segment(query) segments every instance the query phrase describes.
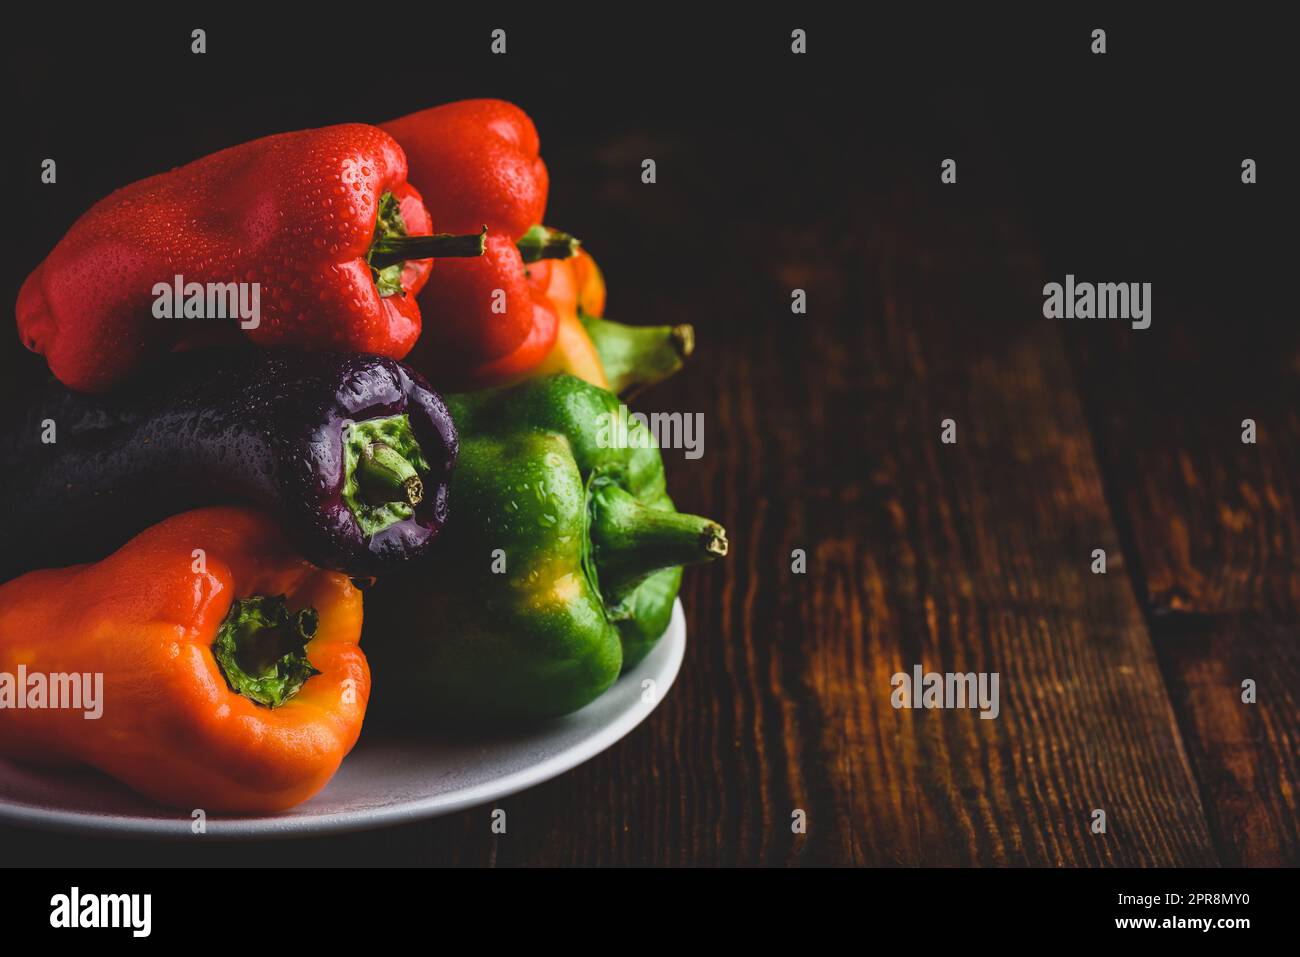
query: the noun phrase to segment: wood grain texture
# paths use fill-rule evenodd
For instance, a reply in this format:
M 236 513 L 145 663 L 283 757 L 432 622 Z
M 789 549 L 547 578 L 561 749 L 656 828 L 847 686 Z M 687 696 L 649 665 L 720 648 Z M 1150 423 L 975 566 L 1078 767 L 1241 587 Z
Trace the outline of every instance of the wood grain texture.
M 1300 364 L 1300 332 L 1253 319 L 1267 314 L 1247 308 L 1240 323 L 1224 320 L 1235 312 L 1221 303 L 1171 293 L 1155 335 L 1078 336 L 1071 342 L 1111 499 L 1131 542 L 1136 592 L 1147 601 L 1153 638 L 1199 783 L 1221 860 L 1230 865 L 1297 865 L 1300 861 L 1300 700 L 1296 695 L 1300 649 Z M 1242 443 L 1242 419 L 1257 421 L 1257 444 Z M 1242 702 L 1242 681 L 1257 682 L 1256 703 Z M 1244 286 L 1255 280 L 1248 268 L 1240 275 Z
M 841 307 L 860 322 L 808 319 L 810 355 L 769 350 L 769 376 L 786 375 L 793 433 L 820 436 L 817 447 L 773 448 L 766 429 L 755 429 L 743 446 L 762 445 L 779 479 L 744 496 L 749 501 L 775 500 L 782 486 L 821 489 L 823 501 L 801 539 L 817 557 L 807 581 L 784 586 L 804 593 L 797 613 L 808 654 L 805 675 L 821 710 L 821 759 L 833 782 L 833 824 L 813 848 L 832 860 L 872 864 L 959 864 L 1206 863 L 1214 856 L 1139 608 L 1132 596 L 1092 458 L 1087 429 L 1055 331 L 1040 321 L 1037 274 L 1027 244 L 989 210 L 951 208 L 926 187 L 911 184 L 881 202 L 859 195 L 858 230 L 831 272 L 847 281 Z M 890 676 L 916 664 L 938 671 L 998 671 L 1004 677 L 1002 717 L 983 722 L 969 712 L 896 711 L 889 704 Z M 1088 567 L 1092 547 L 1107 548 L 1113 574 L 1093 577 Z M 1092 808 L 1106 808 L 1112 832 L 1101 839 L 1086 828 Z M 940 445 L 939 422 L 949 416 L 958 423 L 958 445 Z M 797 248 L 782 257 L 797 264 Z
M 1152 622 L 1157 651 L 1203 797 L 1221 863 L 1227 866 L 1295 866 L 1300 863 L 1300 699 L 1300 643 L 1292 626 L 1281 626 L 1251 614 L 1211 615 L 1167 615 Z M 1255 682 L 1255 703 L 1243 702 L 1243 681 Z
M 1261 613 L 1276 621 L 1300 623 L 1300 398 L 1300 334 L 1267 326 L 1253 331 L 1174 298 L 1161 317 L 1167 327 L 1145 341 L 1136 335 L 1076 336 L 1073 345 L 1106 472 L 1141 559 L 1141 584 L 1152 609 L 1204 614 Z M 1243 420 L 1256 422 L 1257 444 L 1242 443 Z

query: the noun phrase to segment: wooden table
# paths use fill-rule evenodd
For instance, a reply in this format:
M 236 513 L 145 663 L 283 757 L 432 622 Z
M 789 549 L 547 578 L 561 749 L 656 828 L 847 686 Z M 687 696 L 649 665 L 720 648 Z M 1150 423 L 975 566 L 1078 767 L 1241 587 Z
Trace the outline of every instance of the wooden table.
M 1199 295 L 1176 249 L 1160 251 L 1179 224 L 1146 241 L 1119 238 L 1117 222 L 1086 223 L 1087 186 L 1038 189 L 1026 161 L 1010 121 L 986 123 L 959 97 L 953 106 L 896 123 L 889 139 L 819 121 L 800 132 L 696 123 L 680 130 L 633 122 L 547 145 L 555 223 L 583 236 L 608 273 L 611 315 L 632 322 L 694 322 L 700 346 L 688 370 L 641 398 L 638 409 L 704 413 L 705 455 L 693 461 L 668 451 L 669 482 L 680 507 L 722 520 L 733 546 L 726 562 L 688 572 L 683 595 L 691 636 L 682 673 L 664 704 L 628 738 L 574 772 L 505 801 L 509 833 L 494 836 L 487 806 L 430 822 L 285 846 L 131 844 L 0 830 L 7 858 L 37 862 L 531 864 L 588 865 L 1259 865 L 1300 863 L 1300 642 L 1300 345 L 1293 319 L 1253 324 L 1229 302 Z M 1094 280 L 1156 278 L 1153 328 L 1043 319 L 1041 285 L 1092 264 Z M 925 670 L 1000 673 L 1002 706 L 996 721 L 965 711 L 896 710 L 890 702 L 892 674 Z M 956 142 L 961 160 L 958 185 L 940 185 L 937 160 Z M 1050 195 L 1073 196 L 1083 223 L 1045 211 Z M 657 157 L 660 182 L 648 187 L 637 176 L 641 156 Z M 1241 419 L 1257 420 L 1258 444 L 1241 443 Z M 807 290 L 808 314 L 791 314 L 794 288 Z M 940 420 L 955 420 L 957 444 L 940 442 Z M 1244 679 L 1257 682 L 1257 703 L 1241 702 Z M 1093 549 L 1106 550 L 1106 574 L 1093 574 Z M 806 552 L 807 573 L 792 572 L 793 550 Z M 1106 811 L 1107 832 L 1092 832 L 1094 809 Z M 806 814 L 806 834 L 792 832 L 795 811 Z

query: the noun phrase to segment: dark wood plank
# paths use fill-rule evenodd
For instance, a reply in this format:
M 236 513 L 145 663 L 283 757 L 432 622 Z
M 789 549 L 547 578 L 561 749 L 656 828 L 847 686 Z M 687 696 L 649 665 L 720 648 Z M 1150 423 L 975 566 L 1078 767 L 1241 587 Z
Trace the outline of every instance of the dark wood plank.
M 1154 335 L 1073 335 L 1072 352 L 1082 380 L 1110 495 L 1131 548 L 1136 586 L 1147 602 L 1154 638 L 1222 859 L 1229 864 L 1278 865 L 1300 863 L 1300 761 L 1300 709 L 1294 692 L 1300 641 L 1300 389 L 1300 333 L 1226 289 L 1223 295 L 1190 294 L 1167 284 L 1162 328 L 1153 327 Z M 1225 256 L 1224 276 L 1245 289 L 1270 280 L 1260 261 Z M 1257 704 L 1242 703 L 1242 682 L 1248 678 L 1258 682 Z M 1240 441 L 1245 417 L 1257 421 L 1257 445 Z
M 1138 607 L 1120 570 L 1120 550 L 1101 491 L 1084 420 L 1056 334 L 1040 320 L 1037 272 L 1027 243 L 989 209 L 947 212 L 925 186 L 896 194 L 885 209 L 868 208 L 863 247 L 840 262 L 845 275 L 863 275 L 851 307 L 864 316 L 865 334 L 859 342 L 826 335 L 814 346 L 826 357 L 840 350 L 865 362 L 859 390 L 847 390 L 816 429 L 857 459 L 847 472 L 826 462 L 828 476 L 868 481 L 863 500 L 819 542 L 821 584 L 813 583 L 812 622 L 829 759 L 841 775 L 836 812 L 849 837 L 848 859 L 862 863 L 951 864 L 1205 863 L 1213 859 L 1191 778 Z M 889 675 L 918 663 L 939 671 L 997 670 L 1004 678 L 1004 712 L 999 721 L 980 721 L 970 713 L 895 712 L 888 703 Z M 1102 840 L 1086 829 L 1091 808 L 1107 809 L 1112 833 Z M 1108 550 L 1112 575 L 1092 576 L 1087 563 L 1092 547 Z M 938 444 L 939 420 L 951 416 L 961 429 L 958 447 Z
M 1300 863 L 1300 752 L 1297 716 L 1300 712 L 1300 644 L 1293 626 L 1278 625 L 1251 614 L 1201 615 L 1160 615 L 1152 623 L 1158 654 L 1198 781 L 1222 863 L 1229 866 L 1294 866 Z M 1256 703 L 1243 702 L 1243 681 L 1255 682 Z
M 1111 336 L 1075 339 L 1075 350 L 1084 378 L 1106 468 L 1141 559 L 1141 584 L 1152 609 L 1203 614 L 1258 612 L 1280 622 L 1300 622 L 1300 415 L 1300 338 L 1288 331 L 1270 330 L 1246 350 L 1230 347 L 1231 336 L 1215 332 L 1203 316 L 1192 328 L 1174 329 L 1151 341 Z M 1249 418 L 1257 423 L 1257 445 L 1242 443 L 1242 421 Z M 1168 323 L 1192 319 L 1175 298 L 1165 316 Z

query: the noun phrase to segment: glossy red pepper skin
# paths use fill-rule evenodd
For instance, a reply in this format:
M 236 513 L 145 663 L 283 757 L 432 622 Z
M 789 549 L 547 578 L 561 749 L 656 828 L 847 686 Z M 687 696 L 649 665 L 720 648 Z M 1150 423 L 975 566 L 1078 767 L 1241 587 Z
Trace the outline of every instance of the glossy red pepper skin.
M 525 112 L 504 100 L 480 99 L 455 102 L 424 110 L 382 125 L 406 150 L 411 176 L 440 230 L 469 233 L 488 226 L 487 250 L 479 259 L 442 262 L 418 298 L 426 330 L 408 362 L 440 388 L 460 390 L 493 386 L 521 378 L 535 368 L 553 348 L 559 326 L 556 310 L 546 296 L 547 265 L 543 262 L 526 266 L 514 243 L 532 226 L 543 222 L 549 183 L 536 128 Z
M 536 128 L 525 112 L 511 103 L 493 99 L 472 99 L 440 105 L 380 125 L 400 143 L 408 158 L 411 182 L 424 193 L 426 205 L 441 230 L 459 233 L 476 232 L 485 224 L 491 233 L 503 233 L 515 240 L 544 219 L 549 183 L 548 172 L 539 154 L 540 142 Z
M 365 258 L 374 238 L 379 201 L 386 191 L 398 200 L 408 236 L 430 235 L 433 223 L 417 190 L 407 182 L 406 156 L 393 138 L 372 125 L 348 124 L 271 136 L 230 148 L 114 191 L 82 216 L 24 283 L 17 302 L 18 332 L 28 348 L 45 356 L 56 378 L 78 391 L 103 392 L 128 379 L 159 354 L 240 334 L 238 319 L 155 318 L 155 285 L 183 276 L 185 283 L 259 282 L 260 325 L 241 331 L 259 345 L 370 353 L 402 359 L 420 335 L 421 318 L 416 296 L 430 275 L 432 260 L 407 261 L 401 274 L 402 293 L 381 297 Z

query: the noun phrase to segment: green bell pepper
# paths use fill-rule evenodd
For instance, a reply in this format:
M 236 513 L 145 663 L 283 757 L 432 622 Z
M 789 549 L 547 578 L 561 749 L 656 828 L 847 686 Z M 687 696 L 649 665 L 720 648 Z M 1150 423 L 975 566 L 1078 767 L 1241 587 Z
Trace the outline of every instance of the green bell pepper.
M 462 441 L 450 493 L 451 515 L 435 553 L 416 567 L 383 578 L 366 598 L 366 648 L 377 689 L 376 704 L 407 719 L 494 721 L 553 716 L 571 712 L 592 701 L 651 650 L 668 625 L 684 565 L 725 556 L 728 544 L 722 527 L 706 518 L 678 513 L 666 492 L 662 459 L 647 430 L 634 420 L 628 422 L 626 447 L 617 447 L 619 430 L 610 427 L 621 401 L 614 394 L 562 373 L 499 389 L 446 397 Z

